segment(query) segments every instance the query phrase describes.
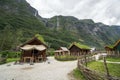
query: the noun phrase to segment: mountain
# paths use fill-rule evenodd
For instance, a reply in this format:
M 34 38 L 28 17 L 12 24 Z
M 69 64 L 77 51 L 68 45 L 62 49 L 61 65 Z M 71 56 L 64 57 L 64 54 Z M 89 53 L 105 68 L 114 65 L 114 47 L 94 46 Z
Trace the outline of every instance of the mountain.
M 88 45 L 92 47 L 96 46 L 98 48 L 103 48 L 103 46 L 107 45 L 114 42 L 120 38 L 119 31 L 120 33 L 120 26 L 111 26 L 100 23 L 95 23 L 93 20 L 89 19 L 80 20 L 74 17 L 70 16 L 55 16 L 51 18 L 47 19 L 40 16 L 38 14 L 37 10 L 32 7 L 24 0 L 0 0 L 0 38 L 0 50 L 14 50 L 16 46 L 18 46 L 28 40 L 36 34 L 41 34 L 45 40 L 49 47 L 56 49 L 61 46 L 67 46 L 67 47 L 73 42 L 79 42 Z
M 46 21 L 46 27 L 47 27 L 51 29 L 55 29 L 59 31 L 64 31 L 62 30 L 68 31 L 72 34 L 74 34 L 81 43 L 86 44 L 92 47 L 96 46 L 97 47 L 102 47 L 106 45 L 108 45 L 115 42 L 116 40 L 120 39 L 120 33 L 119 35 L 120 30 L 120 26 L 112 26 L 106 25 L 102 23 L 96 23 L 92 20 L 90 19 L 86 19 L 80 20 L 74 17 L 70 16 L 55 16 L 51 18 Z
M 14 48 L 22 43 L 23 43 L 31 37 L 37 33 L 41 32 L 45 30 L 47 30 L 42 22 L 41 22 L 37 19 L 40 17 L 37 12 L 37 10 L 36 10 L 29 5 L 25 0 L 0 0 L 0 28 L 0 50 L 9 50 Z

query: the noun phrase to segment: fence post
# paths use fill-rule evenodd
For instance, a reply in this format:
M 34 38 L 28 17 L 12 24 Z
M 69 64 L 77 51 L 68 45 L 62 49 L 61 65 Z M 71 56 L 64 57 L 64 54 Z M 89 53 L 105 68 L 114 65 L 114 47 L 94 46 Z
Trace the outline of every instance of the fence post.
M 104 66 L 106 71 L 107 77 L 108 80 L 112 80 L 110 78 L 109 71 L 107 65 L 105 56 L 103 57 L 104 61 Z
M 79 67 L 79 58 L 77 62 L 77 67 Z
M 84 56 L 85 60 L 85 64 L 87 68 L 87 63 L 86 54 Z

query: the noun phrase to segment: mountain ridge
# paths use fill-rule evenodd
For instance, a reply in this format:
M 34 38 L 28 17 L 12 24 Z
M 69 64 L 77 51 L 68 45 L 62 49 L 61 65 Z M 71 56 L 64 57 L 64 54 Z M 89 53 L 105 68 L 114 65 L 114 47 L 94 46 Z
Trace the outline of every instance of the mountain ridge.
M 91 47 L 104 48 L 104 46 L 109 44 L 113 43 L 120 38 L 119 32 L 120 30 L 120 26 L 114 26 L 105 25 L 102 23 L 95 23 L 93 20 L 89 19 L 80 20 L 72 16 L 55 16 L 51 18 L 43 18 L 39 15 L 37 10 L 30 6 L 31 5 L 24 0 L 1 0 L 0 3 L 0 11 L 3 13 L 0 13 L 0 37 L 2 37 L 0 40 L 0 50 L 11 50 L 15 49 L 16 46 L 18 46 L 26 41 L 32 37 L 36 34 L 40 34 L 42 35 L 49 46 L 50 47 L 56 49 L 60 47 L 61 46 L 67 46 L 67 47 L 73 42 L 79 42 L 83 44 L 85 44 Z M 59 22 L 56 21 L 58 20 Z M 9 37 L 10 36 L 12 37 Z
M 106 25 L 102 23 L 95 23 L 93 20 L 89 19 L 80 20 L 74 17 L 64 16 L 56 16 L 51 18 L 50 18 L 47 23 L 47 27 L 48 26 L 51 28 L 55 29 L 57 24 L 57 18 L 59 17 L 59 29 L 64 29 L 62 30 L 66 29 L 70 31 L 71 32 L 75 32 L 78 37 L 82 38 L 80 39 L 86 40 L 85 35 L 90 39 L 92 36 L 92 40 L 95 44 L 96 43 L 95 39 L 98 41 L 102 42 L 104 44 L 101 44 L 101 46 L 106 45 L 112 43 L 116 40 L 120 38 L 119 32 L 120 30 L 120 26 L 112 26 Z M 114 34 L 116 34 L 116 37 L 114 37 Z M 109 37 L 109 35 L 112 35 L 112 37 Z M 88 40 L 89 42 L 88 38 L 87 41 L 84 41 L 87 43 Z M 77 35 L 78 32 L 79 35 Z M 90 43 L 89 45 L 91 45 Z M 104 43 L 105 42 L 107 43 Z

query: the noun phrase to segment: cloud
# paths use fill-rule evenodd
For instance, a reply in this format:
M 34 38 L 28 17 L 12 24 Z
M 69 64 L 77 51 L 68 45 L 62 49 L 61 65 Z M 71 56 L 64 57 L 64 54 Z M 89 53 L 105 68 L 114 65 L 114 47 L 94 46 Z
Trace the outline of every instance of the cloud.
M 120 9 L 119 4 L 120 6 L 120 1 L 118 0 L 51 0 L 53 1 L 49 0 L 25 0 L 31 4 L 31 6 L 32 6 L 38 10 L 40 16 L 47 18 L 54 17 L 52 16 L 59 15 L 70 16 L 74 16 L 80 19 L 92 19 L 96 22 L 102 22 L 106 24 L 113 25 L 120 25 Z

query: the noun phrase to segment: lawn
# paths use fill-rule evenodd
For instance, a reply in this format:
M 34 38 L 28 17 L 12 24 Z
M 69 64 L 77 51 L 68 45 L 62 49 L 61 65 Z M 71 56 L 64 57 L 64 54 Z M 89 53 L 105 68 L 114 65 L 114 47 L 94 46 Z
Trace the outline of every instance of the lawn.
M 120 62 L 120 58 L 118 57 L 107 57 L 106 59 L 107 61 L 116 62 Z
M 77 68 L 73 70 L 73 76 L 74 76 L 76 80 L 87 80 L 85 78 L 78 68 Z
M 120 64 L 116 64 L 109 63 L 107 64 L 108 66 L 108 70 L 109 68 L 110 75 L 120 77 Z M 104 66 L 103 62 L 99 62 L 93 61 L 94 62 L 89 62 L 88 65 L 89 68 L 93 70 L 95 70 L 101 72 L 105 72 Z
M 13 62 L 19 60 L 21 58 L 7 58 L 7 59 L 6 63 Z

